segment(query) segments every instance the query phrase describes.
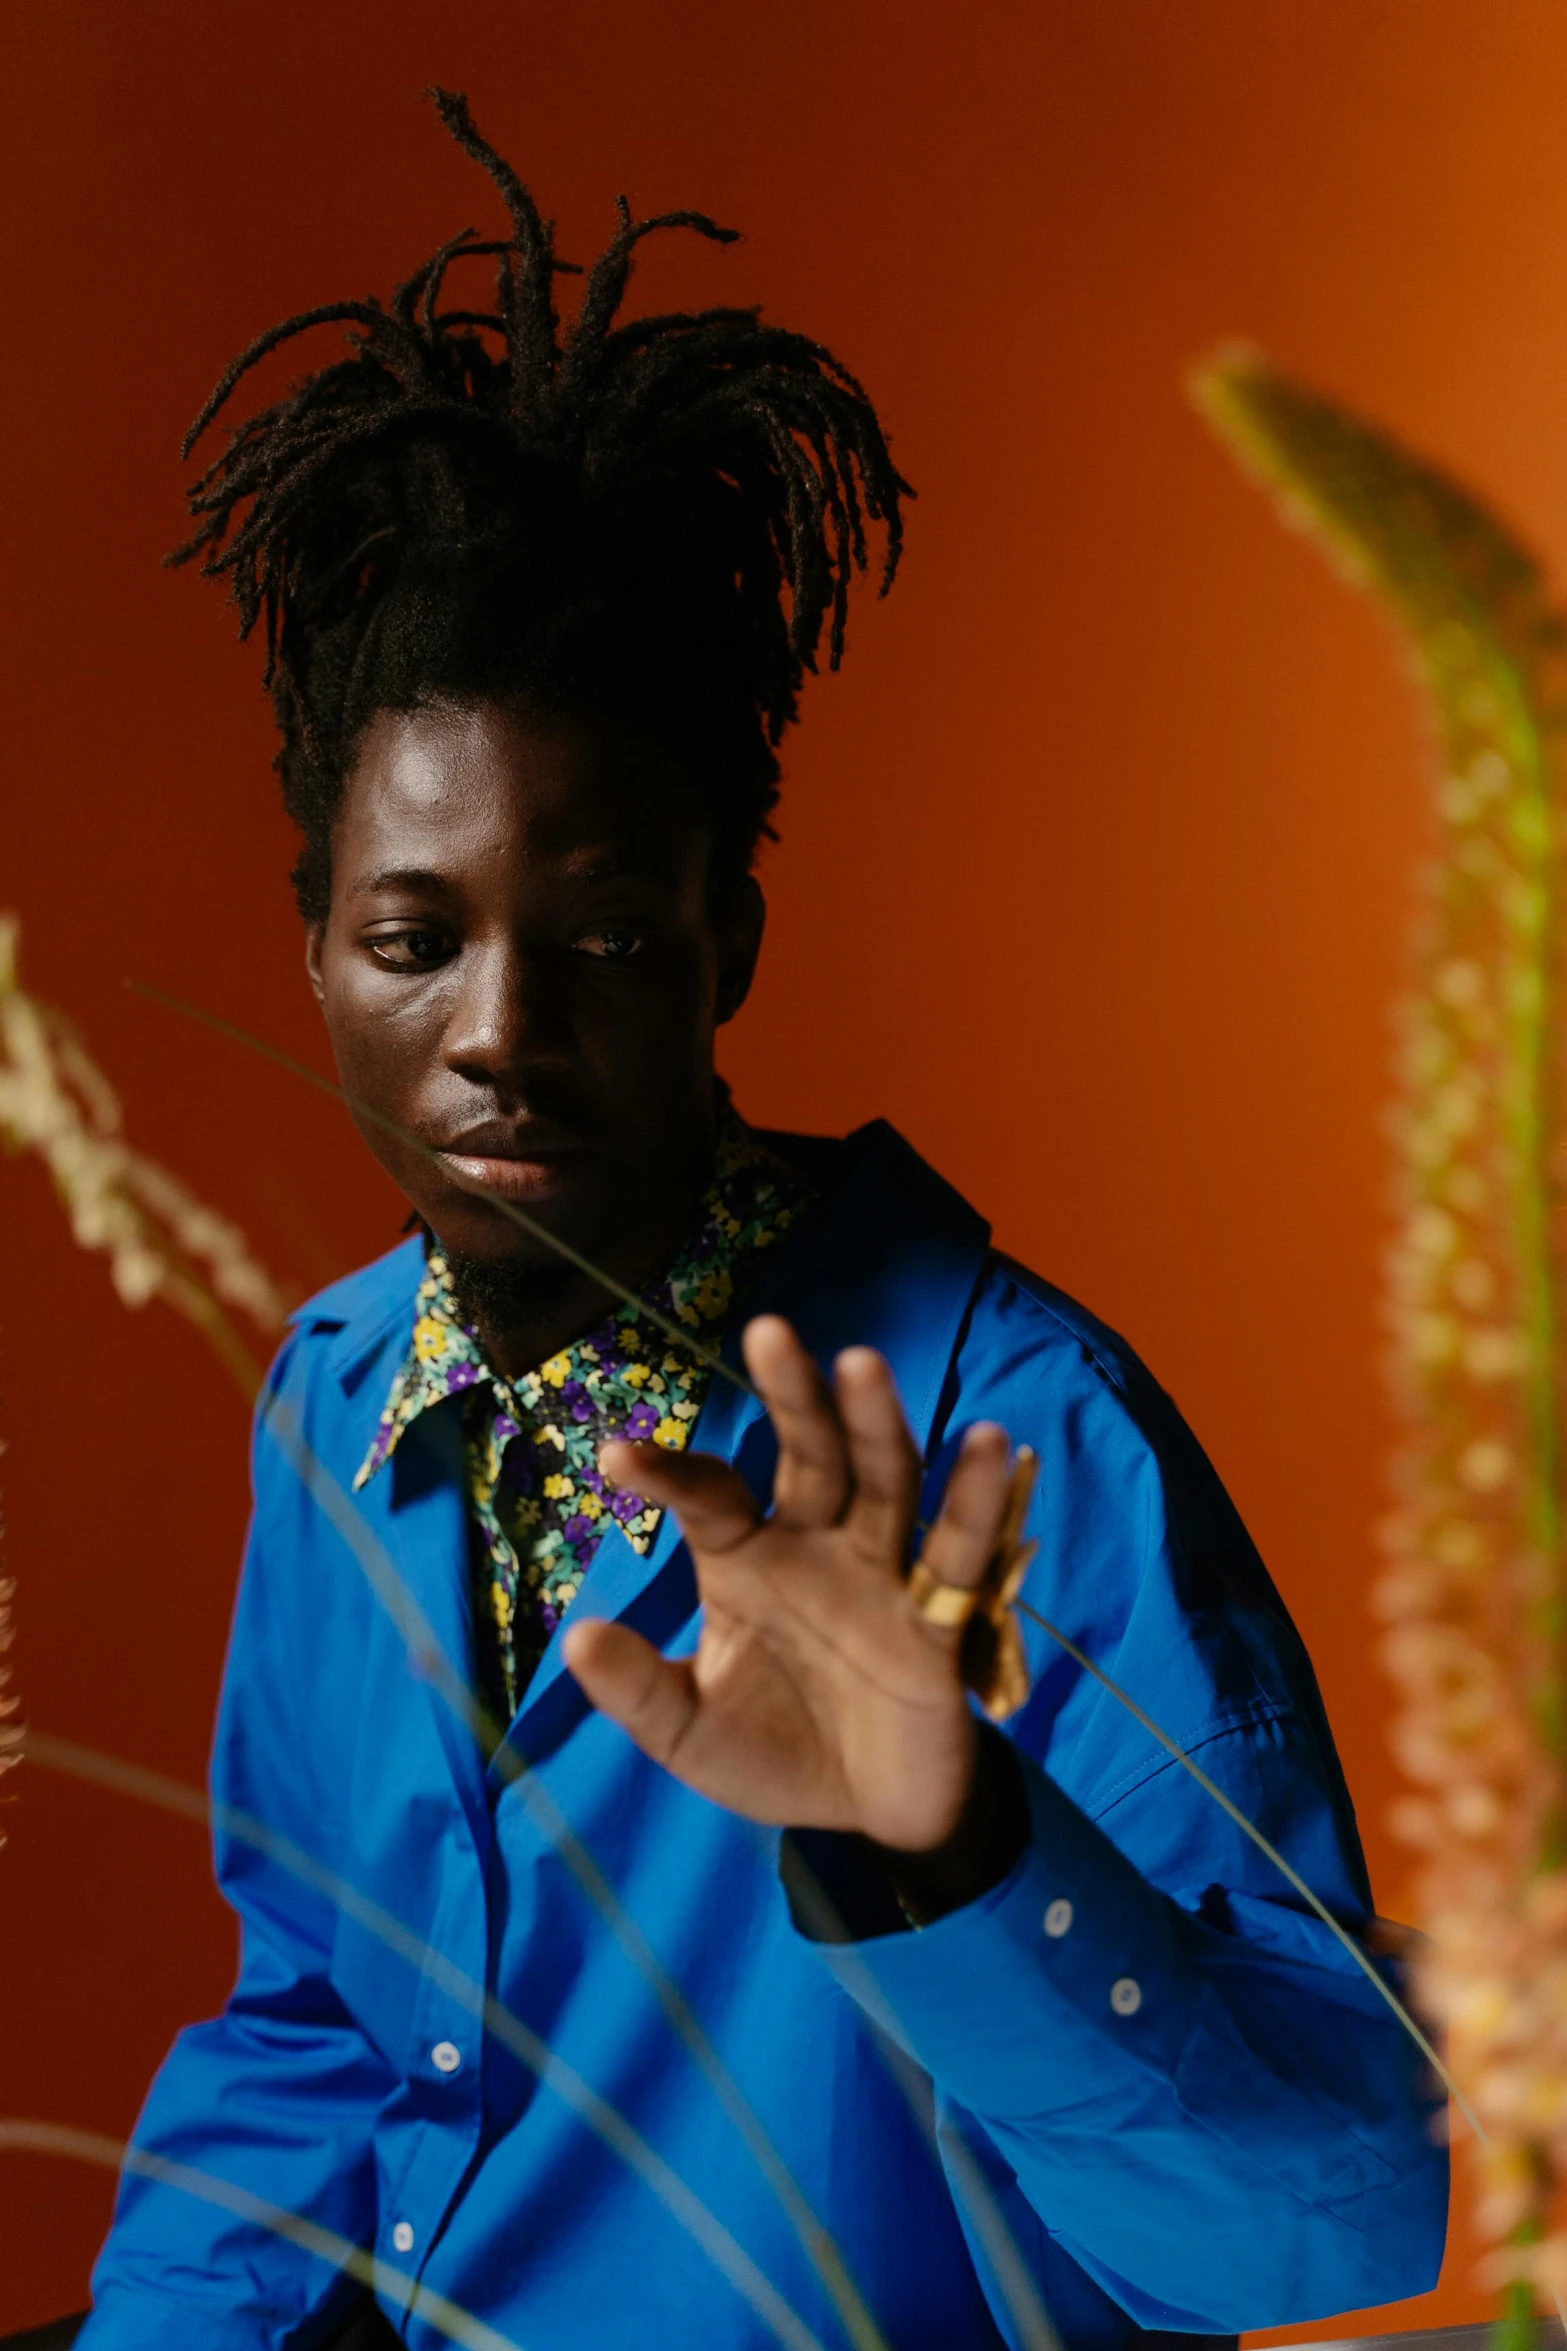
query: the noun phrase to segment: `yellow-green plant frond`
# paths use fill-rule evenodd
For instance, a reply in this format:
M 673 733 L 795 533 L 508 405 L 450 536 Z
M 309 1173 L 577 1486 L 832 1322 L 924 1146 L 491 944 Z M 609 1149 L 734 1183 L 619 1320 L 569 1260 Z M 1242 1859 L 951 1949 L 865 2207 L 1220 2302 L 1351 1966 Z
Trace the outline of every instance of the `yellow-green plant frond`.
M 1318 543 L 1348 579 L 1371 589 L 1393 607 L 1409 629 L 1416 658 L 1438 664 L 1469 649 L 1442 641 L 1448 623 L 1470 626 L 1559 709 L 1567 629 L 1553 607 L 1539 560 L 1494 512 L 1445 469 L 1413 452 L 1385 429 L 1275 368 L 1254 348 L 1229 344 L 1192 372 L 1192 400 L 1248 471 L 1273 494 L 1282 519 Z
M 1555 2290 L 1567 2243 L 1548 2231 L 1554 2187 L 1567 2176 L 1567 1864 L 1563 1830 L 1563 1290 L 1557 1207 L 1567 1003 L 1559 972 L 1566 634 L 1535 557 L 1477 497 L 1388 433 L 1243 349 L 1213 357 L 1192 381 L 1196 403 L 1282 513 L 1393 619 L 1421 687 L 1440 753 L 1436 797 L 1439 850 L 1427 883 L 1411 987 L 1401 1014 L 1394 1129 L 1402 1196 L 1382 1291 L 1391 1378 L 1403 1430 L 1374 1603 L 1385 1625 L 1383 1655 L 1400 1697 L 1393 1747 L 1411 1789 L 1394 1823 L 1422 1855 L 1420 1901 L 1432 1940 L 1423 1989 L 1444 2023 L 1452 2066 L 1487 2124 L 1478 2217 L 1503 2272 Z

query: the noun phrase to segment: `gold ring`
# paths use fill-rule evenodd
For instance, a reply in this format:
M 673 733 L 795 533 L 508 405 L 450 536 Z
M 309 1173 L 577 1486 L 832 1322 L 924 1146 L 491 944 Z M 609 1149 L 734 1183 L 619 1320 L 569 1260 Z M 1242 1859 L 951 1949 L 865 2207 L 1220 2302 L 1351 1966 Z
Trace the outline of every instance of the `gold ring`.
M 921 1560 L 912 1567 L 907 1586 L 908 1594 L 916 1610 L 926 1622 L 943 1629 L 956 1629 L 964 1626 L 975 1612 L 981 1597 L 980 1591 L 950 1585 L 937 1579 Z

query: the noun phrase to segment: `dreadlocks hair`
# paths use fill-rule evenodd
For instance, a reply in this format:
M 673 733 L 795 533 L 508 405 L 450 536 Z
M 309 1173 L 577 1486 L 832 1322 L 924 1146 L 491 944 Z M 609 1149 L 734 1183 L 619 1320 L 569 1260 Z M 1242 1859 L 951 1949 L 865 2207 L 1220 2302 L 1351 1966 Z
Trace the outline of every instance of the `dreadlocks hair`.
M 359 736 L 376 711 L 512 695 L 545 712 L 625 718 L 659 731 L 696 787 L 712 833 L 716 886 L 745 873 L 777 800 L 778 746 L 826 628 L 831 667 L 842 657 L 850 577 L 867 569 L 867 522 L 883 527 L 882 594 L 900 559 L 902 481 L 864 389 L 823 346 L 735 307 L 617 320 L 639 244 L 653 232 L 683 229 L 723 245 L 738 234 L 693 211 L 636 221 L 621 197 L 617 232 L 587 276 L 577 318 L 562 332 L 554 282 L 570 272 L 529 190 L 477 130 L 462 94 L 431 91 L 443 124 L 500 190 L 512 234 L 496 242 L 466 230 L 444 243 L 392 296 L 321 304 L 267 329 L 226 370 L 184 439 L 188 457 L 250 369 L 285 342 L 319 325 L 344 324 L 352 356 L 321 368 L 242 423 L 188 493 L 195 534 L 168 558 L 228 582 L 243 640 L 262 622 L 284 800 L 304 839 L 293 885 L 306 921 L 324 920 L 330 895 L 332 830 Z M 497 262 L 493 309 L 441 307 L 451 266 L 477 256 Z

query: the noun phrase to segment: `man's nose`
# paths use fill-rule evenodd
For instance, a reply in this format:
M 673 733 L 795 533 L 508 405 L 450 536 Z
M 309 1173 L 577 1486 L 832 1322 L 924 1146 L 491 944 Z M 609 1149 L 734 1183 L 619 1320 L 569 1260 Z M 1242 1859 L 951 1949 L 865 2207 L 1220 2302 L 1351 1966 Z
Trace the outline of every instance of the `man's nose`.
M 573 1057 L 571 1030 L 562 989 L 546 958 L 530 954 L 510 940 L 472 947 L 463 958 L 460 989 L 447 1032 L 444 1054 L 449 1067 L 472 1081 L 503 1091 L 521 1086 L 534 1071 L 568 1067 Z

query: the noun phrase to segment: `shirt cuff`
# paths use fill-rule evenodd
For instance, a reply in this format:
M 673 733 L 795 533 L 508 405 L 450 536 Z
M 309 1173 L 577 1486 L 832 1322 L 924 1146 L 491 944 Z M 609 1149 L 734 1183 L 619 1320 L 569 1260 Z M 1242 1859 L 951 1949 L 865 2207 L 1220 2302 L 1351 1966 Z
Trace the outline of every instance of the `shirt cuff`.
M 815 1829 L 785 1831 L 780 1847 L 779 1872 L 797 1931 L 810 1940 L 834 1943 L 855 1942 L 925 1926 L 987 1893 L 1010 1873 L 1030 1839 L 1029 1805 L 1017 1749 L 992 1723 L 978 1723 L 974 1777 L 962 1817 L 946 1843 L 926 1853 L 905 1853 L 877 1845 L 861 1835 Z
M 999 2119 L 1030 2116 L 1073 2103 L 1111 2070 L 1172 2075 L 1193 2020 L 1199 1988 L 1171 1906 L 1036 1764 L 1018 1754 L 1028 1796 L 1030 1843 L 1007 1876 L 978 1899 L 917 1931 L 824 1942 L 824 1958 L 851 1995 L 935 2080 L 972 2110 Z

